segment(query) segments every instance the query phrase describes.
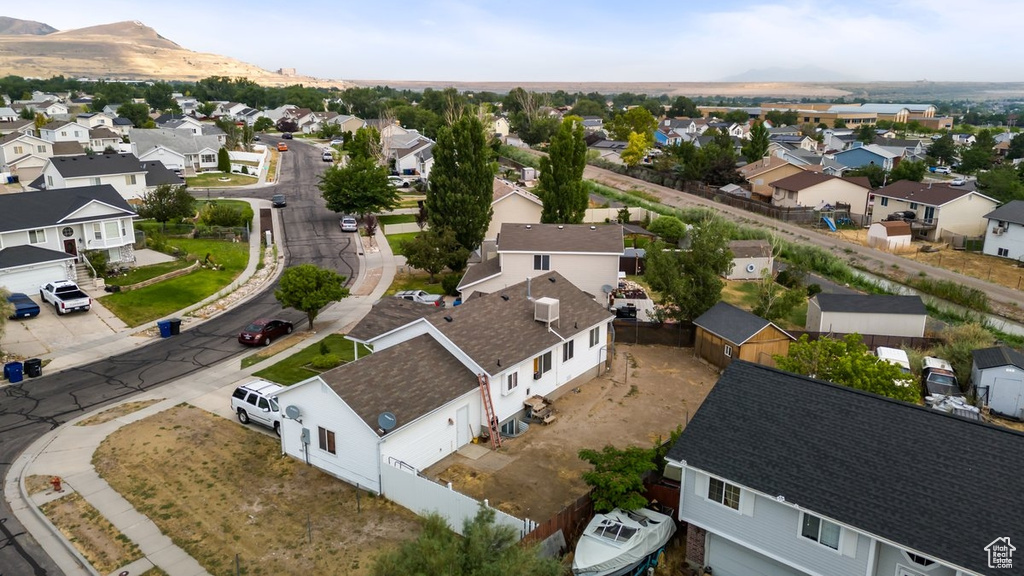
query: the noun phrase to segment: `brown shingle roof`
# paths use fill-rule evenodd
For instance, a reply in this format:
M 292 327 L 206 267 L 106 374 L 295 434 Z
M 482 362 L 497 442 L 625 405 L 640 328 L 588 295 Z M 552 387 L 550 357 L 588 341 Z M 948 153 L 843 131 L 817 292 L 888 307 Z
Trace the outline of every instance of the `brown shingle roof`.
M 622 227 L 616 223 L 596 226 L 585 225 L 529 224 L 503 223 L 498 238 L 498 252 L 590 253 L 621 254 L 624 248 Z
M 767 257 L 771 255 L 771 248 L 769 243 L 764 240 L 739 240 L 729 242 L 728 246 L 734 257 L 739 258 L 762 257 Z
M 817 172 L 806 171 L 772 182 L 771 186 L 788 191 L 798 191 L 806 189 L 831 180 L 843 180 L 870 190 L 871 188 L 866 179 L 846 179 Z
M 743 178 L 749 179 L 761 174 L 777 169 L 788 164 L 803 169 L 804 168 L 791 163 L 784 159 L 774 155 L 772 155 L 755 161 L 737 169 Z
M 60 156 L 69 156 L 84 155 L 85 153 L 84 147 L 78 142 L 56 142 L 52 144 L 53 154 L 55 157 Z
M 911 227 L 909 223 L 902 221 L 884 221 L 879 223 L 885 228 L 887 238 L 888 237 L 903 236 L 911 235 L 912 233 Z
M 513 193 L 517 192 L 528 198 L 537 202 L 537 203 L 541 203 L 540 199 L 530 192 L 501 179 L 495 178 L 492 189 L 493 195 L 492 203 Z
M 874 195 L 908 201 L 931 206 L 941 206 L 972 193 L 978 193 L 963 187 L 954 187 L 947 184 L 928 183 L 900 180 L 875 191 Z M 991 200 L 991 199 L 981 194 L 978 195 Z
M 354 340 L 364 342 L 407 324 L 417 319 L 422 318 L 442 310 L 441 308 L 394 297 L 385 297 L 374 304 L 370 312 L 354 327 L 348 332 L 347 337 Z
M 89 131 L 90 138 L 97 139 L 120 139 L 121 137 L 116 133 L 105 127 L 97 127 Z
M 490 277 L 501 273 L 500 258 L 494 257 L 488 260 L 469 266 L 458 286 L 460 289 Z

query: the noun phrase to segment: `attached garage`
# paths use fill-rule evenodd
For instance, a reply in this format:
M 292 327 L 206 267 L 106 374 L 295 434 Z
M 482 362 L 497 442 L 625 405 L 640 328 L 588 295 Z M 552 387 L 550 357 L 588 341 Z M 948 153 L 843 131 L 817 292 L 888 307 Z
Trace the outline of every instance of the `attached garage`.
M 736 544 L 713 533 L 709 533 L 705 552 L 706 564 L 713 568 L 714 576 L 807 576 L 805 572 L 798 571 L 781 563 Z
M 67 278 L 67 268 L 74 260 L 75 256 L 65 253 L 32 246 L 15 246 L 0 250 L 0 285 L 11 292 L 21 292 L 31 295 L 38 292 L 41 285 L 54 280 L 62 280 Z

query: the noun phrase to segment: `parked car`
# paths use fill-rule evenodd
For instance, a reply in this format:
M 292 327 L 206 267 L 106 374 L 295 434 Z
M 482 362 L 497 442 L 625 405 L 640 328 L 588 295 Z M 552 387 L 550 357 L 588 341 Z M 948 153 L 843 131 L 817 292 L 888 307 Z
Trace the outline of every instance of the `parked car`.
M 287 144 L 283 142 L 278 142 L 277 147 L 278 151 L 282 152 L 288 150 L 288 148 Z
M 23 293 L 12 293 L 7 297 L 7 301 L 12 304 L 14 308 L 9 318 L 12 319 L 29 318 L 38 316 L 40 309 L 39 305 L 34 302 L 30 297 Z
M 431 294 L 423 290 L 408 290 L 406 291 L 401 291 L 395 294 L 395 297 L 400 298 L 419 303 L 431 305 L 439 307 L 445 307 L 445 302 L 442 295 Z
M 962 177 L 958 177 L 954 179 L 950 182 L 951 187 L 952 186 L 962 186 L 966 184 L 966 179 Z
M 57 314 L 62 315 L 74 311 L 88 311 L 91 307 L 91 298 L 78 287 L 73 281 L 61 280 L 48 283 L 40 287 L 40 296 L 43 303 L 52 304 Z
M 322 160 L 325 162 L 333 162 L 333 155 L 331 151 L 329 150 L 324 150 L 322 154 Z
M 340 226 L 342 232 L 358 232 L 358 224 L 357 220 L 353 217 L 349 216 L 345 216 L 340 219 Z
M 260 135 L 258 134 L 254 134 L 253 136 L 253 140 L 256 141 L 260 141 L 261 139 Z
M 401 177 L 392 175 L 388 177 L 390 184 L 395 187 L 409 187 L 409 182 L 405 179 Z
M 240 333 L 238 337 L 238 342 L 247 345 L 262 345 L 266 346 L 270 345 L 273 340 L 293 332 L 293 323 L 280 319 L 260 318 L 247 325 Z
M 344 140 L 336 138 L 330 141 L 330 145 L 333 146 L 340 146 L 344 145 Z
M 963 396 L 951 364 L 947 360 L 933 357 L 924 357 L 922 367 L 922 381 L 927 395 L 940 394 L 948 396 Z
M 913 382 L 911 375 L 911 371 L 909 358 L 905 350 L 880 346 L 876 348 L 876 355 L 879 362 L 887 362 L 896 365 L 906 377 L 895 380 L 895 384 L 902 387 L 909 387 Z
M 278 208 L 287 206 L 286 196 L 283 194 L 274 194 L 271 199 L 273 207 Z
M 235 388 L 230 401 L 231 408 L 241 423 L 246 424 L 253 422 L 263 425 L 273 430 L 280 437 L 281 419 L 281 412 L 275 395 L 284 387 L 262 380 L 256 380 Z
M 282 138 L 288 140 L 294 139 L 292 133 L 288 132 L 284 132 L 283 134 L 282 132 Z
M 947 166 L 932 166 L 928 169 L 933 173 L 942 174 L 951 174 L 951 169 Z

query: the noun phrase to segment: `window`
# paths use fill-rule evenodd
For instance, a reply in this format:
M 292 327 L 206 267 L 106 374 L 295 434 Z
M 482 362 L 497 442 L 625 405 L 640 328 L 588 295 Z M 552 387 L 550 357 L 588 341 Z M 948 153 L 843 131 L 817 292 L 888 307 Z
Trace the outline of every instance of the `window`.
M 119 237 L 119 226 L 117 221 L 104 222 L 105 234 L 107 238 L 115 238 Z
M 335 433 L 322 427 L 318 427 L 319 439 L 319 448 L 331 454 L 336 454 Z
M 998 256 L 1003 257 L 1009 257 L 1009 252 L 1007 248 L 998 248 L 997 253 Z
M 913 210 L 915 210 L 918 208 L 918 204 L 916 202 L 912 202 L 909 204 L 909 208 Z
M 724 348 L 724 353 L 726 357 L 732 357 L 732 346 L 730 345 L 725 345 Z
M 45 145 L 38 145 L 37 148 L 37 152 L 40 153 L 46 153 L 47 150 Z
M 882 197 L 880 201 L 881 206 L 888 206 L 888 200 L 890 200 L 886 197 Z
M 135 174 L 128 174 L 130 175 L 125 175 L 125 181 L 127 185 L 134 185 L 137 183 L 136 176 Z
M 19 155 L 24 153 L 23 148 L 22 146 L 14 146 L 13 149 L 13 153 Z
M 839 546 L 841 529 L 839 525 L 810 514 L 804 513 L 801 528 L 801 535 L 822 545 L 838 551 Z
M 534 270 L 550 270 L 550 255 L 534 255 Z
M 102 240 L 102 229 L 100 223 L 93 223 L 93 238 L 96 240 Z
M 934 561 L 919 555 L 912 553 L 908 552 L 904 552 L 908 558 L 913 562 L 922 566 L 929 566 L 935 563 Z
M 29 230 L 29 244 L 41 244 L 46 242 L 46 235 L 44 229 L 39 229 L 35 230 Z
M 574 343 L 573 339 L 563 343 L 563 362 L 566 362 L 573 358 L 574 354 Z
M 739 487 L 725 482 L 716 478 L 710 478 L 708 488 L 708 499 L 738 511 L 740 499 L 740 491 Z
M 589 346 L 592 347 L 596 346 L 600 340 L 600 327 L 596 327 L 591 329 L 589 333 Z
M 52 188 L 54 184 L 53 182 L 53 178 L 51 175 L 47 175 L 46 178 L 47 186 L 48 188 Z
M 552 364 L 552 354 L 550 350 L 542 355 L 535 358 L 534 361 L 534 366 L 535 379 L 539 379 L 540 376 L 551 370 Z
M 216 163 L 216 159 L 214 155 L 210 154 L 202 154 L 200 159 L 201 163 L 206 164 L 211 164 Z
M 514 372 L 506 375 L 505 381 L 504 394 L 506 395 L 510 393 L 516 389 L 518 385 L 518 372 Z

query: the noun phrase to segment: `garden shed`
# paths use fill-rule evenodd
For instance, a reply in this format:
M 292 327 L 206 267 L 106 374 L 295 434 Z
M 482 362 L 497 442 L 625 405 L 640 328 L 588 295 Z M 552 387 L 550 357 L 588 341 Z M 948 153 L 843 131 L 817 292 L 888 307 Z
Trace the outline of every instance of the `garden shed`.
M 772 357 L 776 355 L 787 355 L 790 342 L 796 339 L 772 322 L 724 302 L 719 302 L 693 322 L 697 329 L 695 339 L 695 354 L 718 368 L 726 368 L 735 358 L 773 366 Z

